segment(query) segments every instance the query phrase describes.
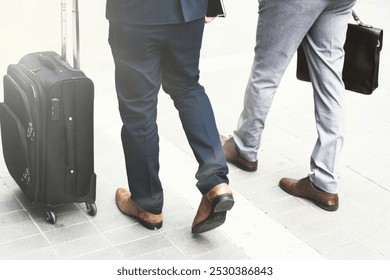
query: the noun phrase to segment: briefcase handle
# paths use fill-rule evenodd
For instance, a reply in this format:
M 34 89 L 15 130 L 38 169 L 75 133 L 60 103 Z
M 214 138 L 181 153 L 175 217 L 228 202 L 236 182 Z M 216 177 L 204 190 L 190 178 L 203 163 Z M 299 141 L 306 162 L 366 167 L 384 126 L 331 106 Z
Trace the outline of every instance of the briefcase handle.
M 352 11 L 352 15 L 355 21 L 360 25 L 368 28 L 372 28 L 374 26 L 367 24 L 363 23 L 357 15 L 353 9 Z
M 357 23 L 358 25 L 368 28 L 373 28 L 373 26 L 362 22 L 355 12 L 355 11 L 352 10 L 352 15 L 354 19 Z M 377 48 L 381 48 L 381 40 L 378 40 L 377 44 Z
M 80 69 L 80 49 L 79 26 L 79 15 L 78 0 L 72 0 L 73 2 L 72 12 L 73 16 L 73 67 L 76 69 Z M 61 53 L 62 57 L 66 62 L 67 58 L 67 19 L 66 21 L 67 15 L 67 0 L 61 0 Z

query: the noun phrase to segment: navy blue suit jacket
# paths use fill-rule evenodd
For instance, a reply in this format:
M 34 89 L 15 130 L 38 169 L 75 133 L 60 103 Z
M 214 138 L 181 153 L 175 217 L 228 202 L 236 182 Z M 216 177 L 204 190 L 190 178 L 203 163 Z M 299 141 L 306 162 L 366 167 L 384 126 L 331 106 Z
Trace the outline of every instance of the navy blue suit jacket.
M 208 0 L 107 0 L 106 11 L 106 16 L 108 20 L 127 24 L 139 24 L 143 25 L 156 24 L 167 24 L 189 22 L 204 17 L 206 13 Z

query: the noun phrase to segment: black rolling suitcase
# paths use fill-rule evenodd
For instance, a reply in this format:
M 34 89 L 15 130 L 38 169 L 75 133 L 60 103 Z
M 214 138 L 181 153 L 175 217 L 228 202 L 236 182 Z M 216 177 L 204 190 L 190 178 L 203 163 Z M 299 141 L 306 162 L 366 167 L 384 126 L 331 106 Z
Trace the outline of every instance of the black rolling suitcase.
M 93 82 L 79 69 L 78 26 L 78 0 L 72 0 L 75 23 L 74 69 L 66 61 L 66 45 L 64 32 L 63 37 L 62 55 L 52 52 L 41 52 L 28 54 L 21 59 L 18 64 L 12 64 L 8 66 L 7 73 L 4 77 L 4 102 L 0 104 L 1 132 L 4 158 L 8 171 L 21 189 L 32 203 L 41 203 L 45 205 L 47 222 L 56 223 L 55 207 L 74 202 L 80 203 L 85 202 L 88 213 L 93 217 L 96 213 L 95 197 L 96 193 L 96 175 L 94 171 L 93 114 L 94 87 Z M 62 24 L 65 24 L 66 12 L 66 1 L 62 0 Z

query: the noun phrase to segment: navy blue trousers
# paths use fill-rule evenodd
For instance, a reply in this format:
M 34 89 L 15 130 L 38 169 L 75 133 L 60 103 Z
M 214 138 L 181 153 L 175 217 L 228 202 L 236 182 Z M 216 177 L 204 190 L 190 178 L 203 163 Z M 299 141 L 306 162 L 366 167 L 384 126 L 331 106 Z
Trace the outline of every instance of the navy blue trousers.
M 199 165 L 196 175 L 198 189 L 203 194 L 219 183 L 228 183 L 227 175 L 228 171 L 211 105 L 203 87 L 199 83 L 199 62 L 204 26 L 204 18 L 192 22 L 180 24 L 152 25 L 127 25 L 110 22 L 109 41 L 112 51 L 115 64 L 115 81 L 120 113 L 123 125 L 121 134 L 125 158 L 129 188 L 132 194 L 132 199 L 146 211 L 156 214 L 161 213 L 163 205 L 163 193 L 162 186 L 159 176 L 159 139 L 156 121 L 157 115 L 157 96 L 161 86 L 165 92 L 169 94 L 177 110 L 189 143 Z M 177 165 L 170 167 L 180 173 L 181 164 L 177 161 Z

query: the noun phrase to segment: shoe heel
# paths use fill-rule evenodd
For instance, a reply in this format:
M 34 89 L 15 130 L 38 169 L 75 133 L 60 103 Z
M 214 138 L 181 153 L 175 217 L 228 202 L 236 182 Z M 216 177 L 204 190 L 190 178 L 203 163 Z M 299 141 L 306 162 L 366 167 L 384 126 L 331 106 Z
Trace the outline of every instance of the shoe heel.
M 232 209 L 234 202 L 233 196 L 228 194 L 222 194 L 224 195 L 220 195 L 215 198 L 213 204 L 214 204 L 213 211 L 214 213 L 227 211 Z
M 151 223 L 149 223 L 144 221 L 140 219 L 138 219 L 139 223 L 145 227 L 146 228 L 150 230 L 157 230 L 161 228 L 162 226 L 162 222 L 156 223 L 157 224 Z
M 224 223 L 226 219 L 226 211 L 222 211 L 224 212 L 211 213 L 211 215 L 205 220 L 199 223 L 199 224 L 192 228 L 192 233 L 195 234 L 203 233 L 214 229 L 218 227 Z
M 335 211 L 339 210 L 338 209 L 338 205 L 326 205 L 316 202 L 314 202 L 316 205 L 324 210 L 332 212 Z

